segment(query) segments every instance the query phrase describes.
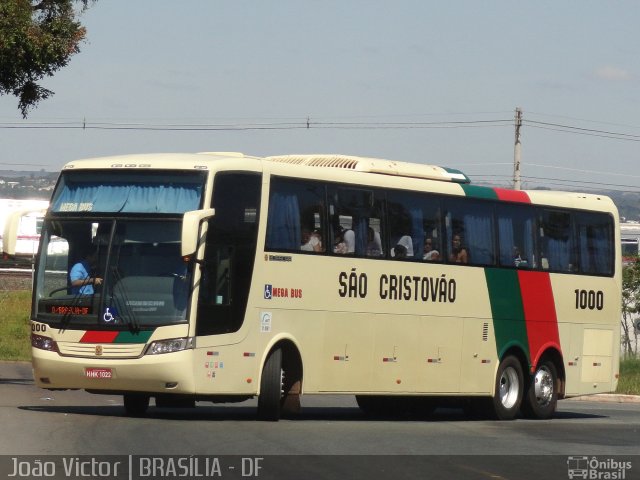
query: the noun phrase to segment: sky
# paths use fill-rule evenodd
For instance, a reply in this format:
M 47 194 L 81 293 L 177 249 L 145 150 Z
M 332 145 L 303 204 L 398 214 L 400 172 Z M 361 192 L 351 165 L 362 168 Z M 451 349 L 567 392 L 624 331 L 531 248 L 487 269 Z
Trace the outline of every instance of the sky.
M 570 0 L 450 0 L 253 0 L 99 0 L 80 16 L 88 37 L 68 66 L 41 82 L 56 94 L 43 102 L 23 121 L 15 97 L 0 96 L 0 169 L 57 171 L 67 162 L 81 158 L 130 153 L 236 151 L 259 156 L 300 153 L 340 153 L 446 166 L 462 170 L 474 181 L 507 187 L 512 185 L 516 108 L 522 108 L 521 171 L 523 188 L 549 187 L 555 189 L 640 191 L 639 153 L 640 147 L 640 3 L 635 0 L 600 1 Z

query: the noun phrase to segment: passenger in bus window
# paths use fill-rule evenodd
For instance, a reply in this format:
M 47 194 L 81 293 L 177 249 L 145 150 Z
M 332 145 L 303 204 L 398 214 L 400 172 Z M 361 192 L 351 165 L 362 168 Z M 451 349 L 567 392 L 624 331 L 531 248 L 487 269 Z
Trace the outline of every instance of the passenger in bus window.
M 102 278 L 93 276 L 92 275 L 97 259 L 97 252 L 91 251 L 83 256 L 81 260 L 72 266 L 69 274 L 69 278 L 71 287 L 71 293 L 75 295 L 92 295 L 95 293 L 94 286 L 98 286 L 102 284 Z
M 304 251 L 323 252 L 322 243 L 322 238 L 321 234 L 319 230 L 310 231 L 309 229 L 303 229 L 302 235 L 302 239 L 303 243 L 300 250 Z
M 440 256 L 439 252 L 435 248 L 435 246 L 432 238 L 426 238 L 425 241 L 423 255 L 423 260 L 428 261 L 440 261 Z
M 343 236 L 344 242 L 346 246 L 346 253 L 354 253 L 355 251 L 355 234 L 354 230 L 350 229 L 346 229 L 343 233 Z
M 468 254 L 467 249 L 463 246 L 461 236 L 455 233 L 452 240 L 452 248 L 451 253 L 449 256 L 449 261 L 456 263 L 468 263 Z
M 397 244 L 394 248 L 393 251 L 395 260 L 396 259 L 406 259 L 407 257 L 407 250 L 405 246 L 401 244 Z
M 335 239 L 334 244 L 333 252 L 339 254 L 347 254 L 347 246 L 344 238 L 344 234 L 345 230 L 341 229 L 337 231 Z
M 382 250 L 380 234 L 370 227 L 368 229 L 368 240 L 366 252 L 366 255 L 372 257 L 378 257 L 382 255 Z
M 413 243 L 412 238 L 408 235 L 403 235 L 398 241 L 396 247 L 392 248 L 391 253 L 392 257 L 397 257 L 398 255 L 397 250 L 404 254 L 404 258 L 413 258 L 414 256 Z M 403 248 L 398 249 L 399 246 Z
M 528 261 L 524 258 L 521 255 L 519 248 L 515 245 L 513 248 L 513 257 L 514 265 L 519 268 L 527 268 L 528 266 Z

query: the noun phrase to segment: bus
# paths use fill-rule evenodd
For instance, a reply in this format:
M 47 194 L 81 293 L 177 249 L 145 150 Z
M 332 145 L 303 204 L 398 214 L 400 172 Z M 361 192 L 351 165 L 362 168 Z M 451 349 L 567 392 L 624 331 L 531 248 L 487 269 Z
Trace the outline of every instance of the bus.
M 3 253 L 0 263 L 3 267 L 32 267 L 39 243 L 41 227 L 48 202 L 44 200 L 0 199 L 0 247 Z M 6 252 L 11 251 L 11 256 Z
M 35 384 L 44 389 L 83 389 L 90 393 L 123 395 L 125 415 L 144 416 L 153 400 L 156 408 L 196 406 L 196 402 L 235 402 L 257 397 L 257 418 L 272 421 L 299 411 L 303 394 L 353 394 L 365 415 L 426 414 L 441 405 L 458 405 L 494 419 L 508 420 L 521 416 L 544 419 L 554 416 L 558 399 L 616 390 L 619 369 L 621 261 L 618 213 L 612 201 L 605 196 L 543 191 L 517 191 L 472 185 L 463 172 L 443 167 L 345 155 L 289 155 L 258 158 L 234 152 L 191 154 L 145 154 L 74 161 L 63 167 L 44 221 L 35 272 L 31 318 L 32 359 Z M 66 272 L 50 262 L 49 243 L 66 241 Z M 87 270 L 80 284 L 68 273 Z
M 621 230 L 621 243 L 623 264 L 627 265 L 637 258 L 640 253 L 640 222 L 621 222 L 620 226 Z
M 47 206 L 37 209 L 28 208 L 9 211 L 4 220 L 3 236 L 0 243 L 2 250 L 2 259 L 0 265 L 5 268 L 33 268 L 40 240 L 40 234 Z M 56 264 L 55 260 L 57 257 L 59 267 L 63 272 L 66 267 L 67 255 L 66 250 L 69 244 L 63 239 L 54 238 L 50 239 L 47 246 L 50 266 Z

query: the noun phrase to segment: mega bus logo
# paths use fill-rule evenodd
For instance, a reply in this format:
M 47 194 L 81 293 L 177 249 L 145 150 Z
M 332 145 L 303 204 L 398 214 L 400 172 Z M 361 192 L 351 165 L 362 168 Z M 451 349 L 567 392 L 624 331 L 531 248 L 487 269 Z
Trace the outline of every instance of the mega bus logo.
M 302 289 L 297 288 L 279 287 L 275 287 L 271 284 L 265 284 L 264 293 L 264 299 L 269 300 L 273 298 L 302 298 Z

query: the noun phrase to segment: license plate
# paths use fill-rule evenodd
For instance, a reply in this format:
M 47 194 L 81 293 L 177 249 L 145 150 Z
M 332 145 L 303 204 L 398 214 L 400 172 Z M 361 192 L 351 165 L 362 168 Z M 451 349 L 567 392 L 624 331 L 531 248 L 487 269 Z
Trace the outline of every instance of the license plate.
M 87 378 L 98 379 L 110 379 L 113 377 L 113 373 L 112 369 L 104 368 L 85 368 L 85 375 Z

